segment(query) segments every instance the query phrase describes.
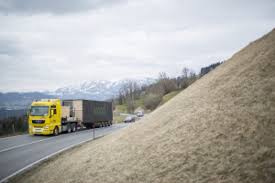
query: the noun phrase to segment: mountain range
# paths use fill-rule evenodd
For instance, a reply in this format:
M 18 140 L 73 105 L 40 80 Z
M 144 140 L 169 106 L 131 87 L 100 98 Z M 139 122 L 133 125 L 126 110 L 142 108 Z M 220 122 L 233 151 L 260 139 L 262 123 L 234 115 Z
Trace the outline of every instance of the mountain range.
M 0 93 L 0 108 L 5 109 L 22 109 L 27 107 L 34 100 L 45 98 L 49 98 L 72 99 L 77 99 L 100 100 L 106 100 L 111 99 L 117 96 L 119 91 L 121 87 L 129 81 L 128 79 L 123 79 L 125 80 L 111 81 L 105 80 L 85 81 L 78 84 L 75 84 L 59 88 L 54 91 L 38 92 L 16 92 Z M 149 85 L 155 82 L 156 80 L 152 78 L 147 78 L 141 79 L 130 80 L 136 82 L 140 86 L 145 85 Z

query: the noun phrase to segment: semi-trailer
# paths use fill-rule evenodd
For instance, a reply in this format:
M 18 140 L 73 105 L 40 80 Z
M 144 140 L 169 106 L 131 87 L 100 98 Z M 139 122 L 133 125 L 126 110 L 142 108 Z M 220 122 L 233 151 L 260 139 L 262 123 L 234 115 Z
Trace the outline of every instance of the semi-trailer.
M 80 99 L 74 100 L 70 100 L 50 99 L 42 99 L 38 101 L 33 101 L 31 105 L 28 117 L 29 130 L 29 134 L 33 134 L 50 135 L 50 134 L 57 135 L 63 132 L 73 132 L 77 131 L 77 127 L 85 126 L 87 128 L 93 128 L 97 126 L 101 127 L 106 126 L 112 125 L 113 115 L 112 106 L 112 102 L 99 101 L 85 100 Z

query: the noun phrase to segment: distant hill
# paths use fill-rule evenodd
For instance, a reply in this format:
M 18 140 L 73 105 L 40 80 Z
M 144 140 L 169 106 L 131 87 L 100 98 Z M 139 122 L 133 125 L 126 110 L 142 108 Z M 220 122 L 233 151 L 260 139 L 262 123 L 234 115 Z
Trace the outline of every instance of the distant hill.
M 45 98 L 55 98 L 55 96 L 39 92 L 26 92 L 22 93 L 16 92 L 10 92 L 8 93 L 0 93 L 0 109 L 23 109 L 30 105 L 33 100 Z

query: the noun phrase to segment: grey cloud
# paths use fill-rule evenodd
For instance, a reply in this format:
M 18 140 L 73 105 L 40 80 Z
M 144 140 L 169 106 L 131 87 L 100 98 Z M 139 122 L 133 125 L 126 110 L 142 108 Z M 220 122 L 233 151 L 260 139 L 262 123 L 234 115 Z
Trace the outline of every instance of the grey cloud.
M 6 55 L 10 56 L 17 55 L 20 51 L 18 47 L 15 45 L 17 45 L 15 41 L 5 39 L 1 39 L 0 37 L 0 55 Z
M 123 0 L 0 0 L 0 13 L 9 14 L 13 13 L 18 14 L 31 14 L 44 13 L 61 14 L 77 12 L 92 10 L 114 4 L 119 2 Z

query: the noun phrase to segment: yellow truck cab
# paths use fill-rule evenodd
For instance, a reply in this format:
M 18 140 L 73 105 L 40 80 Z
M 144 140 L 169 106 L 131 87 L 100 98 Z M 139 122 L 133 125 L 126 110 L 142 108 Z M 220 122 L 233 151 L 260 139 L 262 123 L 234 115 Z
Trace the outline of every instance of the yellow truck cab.
M 66 121 L 62 121 L 62 108 L 60 99 L 43 99 L 39 101 L 35 101 L 31 104 L 31 108 L 30 108 L 28 121 L 29 125 L 29 134 L 35 134 L 48 135 L 52 134 L 57 135 L 62 132 L 65 131 L 71 132 L 72 131 L 76 131 L 77 127 L 77 122 L 75 121 L 71 121 L 66 123 L 66 125 L 61 125 Z M 66 106 L 63 106 L 64 109 L 66 109 Z

